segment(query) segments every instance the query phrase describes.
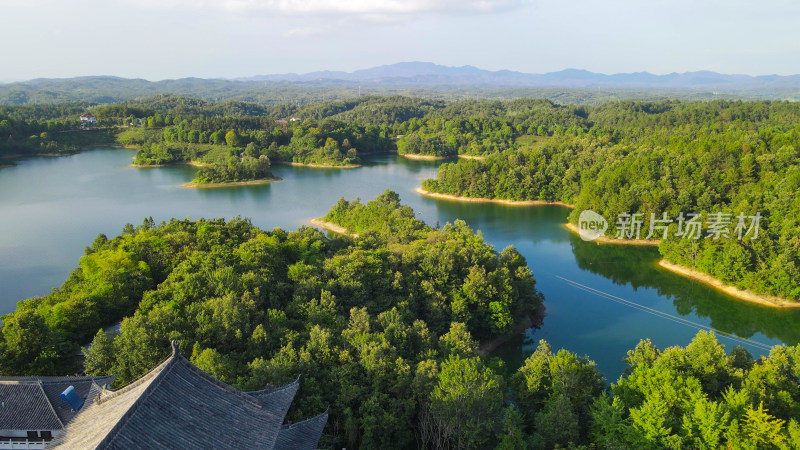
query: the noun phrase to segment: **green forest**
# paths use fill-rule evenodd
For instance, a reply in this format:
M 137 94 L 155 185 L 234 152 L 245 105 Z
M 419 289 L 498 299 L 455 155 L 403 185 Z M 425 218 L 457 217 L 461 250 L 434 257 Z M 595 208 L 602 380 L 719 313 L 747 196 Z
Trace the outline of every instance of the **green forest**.
M 517 371 L 481 349 L 483 345 L 509 336 L 524 317 L 542 318 L 545 302 L 523 257 L 512 247 L 496 251 L 462 221 L 431 229 L 391 190 L 371 200 L 341 199 L 323 218 L 359 236 L 341 236 L 304 227 L 294 231 L 257 229 L 246 218 L 155 221 L 126 226 L 118 237 L 97 236 L 62 286 L 45 296 L 22 300 L 16 311 L 3 317 L 0 332 L 0 373 L 11 375 L 62 375 L 80 372 L 79 350 L 90 341 L 84 360 L 87 373 L 116 375 L 115 388 L 131 382 L 166 358 L 173 338 L 196 365 L 221 380 L 248 391 L 301 378 L 302 387 L 288 417 L 297 421 L 328 408 L 330 413 L 322 448 L 797 448 L 800 443 L 800 346 L 777 346 L 756 361 L 744 348 L 725 349 L 712 333 L 700 332 L 688 346 L 659 349 L 646 339 L 624 356 L 628 367 L 616 380 L 605 380 L 589 357 L 551 348 L 544 340 Z M 296 105 L 268 105 L 236 101 L 214 102 L 168 95 L 118 103 L 0 106 L 0 156 L 73 153 L 89 145 L 123 145 L 137 148 L 135 162 L 141 166 L 196 162 L 198 184 L 269 178 L 272 164 L 292 163 L 340 166 L 359 164 L 361 156 L 379 152 L 479 157 L 441 164 L 436 179 L 422 181 L 428 191 L 480 198 L 559 201 L 575 205 L 571 221 L 585 208 L 609 218 L 611 235 L 619 213 L 676 217 L 680 213 L 762 214 L 758 239 L 680 239 L 673 223 L 658 249 L 666 259 L 698 269 L 739 287 L 792 299 L 800 299 L 800 106 L 786 102 L 613 102 L 596 106 L 560 105 L 547 100 L 455 101 L 373 96 Z M 79 115 L 89 112 L 97 116 L 97 125 L 81 126 Z M 121 320 L 119 334 L 102 331 Z
M 139 148 L 134 163 L 143 166 L 193 162 L 200 165 L 194 183 L 219 183 L 271 178 L 270 165 L 288 163 L 350 167 L 359 164 L 361 155 L 387 152 L 448 157 L 460 155 L 479 157 L 440 165 L 436 179 L 423 181 L 423 188 L 433 192 L 491 199 L 559 201 L 575 205 L 573 224 L 581 210 L 590 209 L 606 217 L 614 235 L 619 214 L 639 214 L 646 226 L 652 220 L 696 213 L 708 220 L 711 214 L 761 216 L 759 235 L 736 239 L 689 239 L 676 237 L 677 225 L 673 224 L 659 248 L 663 256 L 673 262 L 699 270 L 737 287 L 794 300 L 800 298 L 800 201 L 796 193 L 800 188 L 800 107 L 797 103 L 764 101 L 661 102 L 610 102 L 599 105 L 560 105 L 544 99 L 518 99 L 507 101 L 447 101 L 405 97 L 364 97 L 299 105 L 269 105 L 232 101 L 216 103 L 169 94 L 114 104 L 65 103 L 54 105 L 0 106 L 0 155 L 68 153 L 94 143 L 113 143 Z M 96 127 L 80 127 L 78 114 L 89 110 L 98 118 Z M 651 238 L 662 238 L 659 230 Z
M 309 81 L 289 81 L 235 80 L 190 78 L 152 82 L 145 80 L 103 76 L 64 79 L 42 79 L 13 83 L 0 83 L 0 105 L 15 105 L 56 104 L 80 102 L 107 104 L 131 101 L 156 95 L 174 94 L 216 102 L 247 102 L 265 105 L 303 105 L 323 102 L 327 100 L 353 100 L 364 94 L 386 96 L 399 95 L 456 101 L 478 97 L 483 99 L 504 100 L 524 97 L 535 98 L 546 98 L 559 103 L 596 104 L 621 100 L 654 101 L 675 98 L 687 101 L 742 98 L 754 100 L 771 99 L 797 99 L 797 92 L 791 85 L 728 90 L 716 92 L 687 88 L 664 87 L 620 88 L 610 86 L 606 88 L 495 86 L 480 83 L 472 85 L 451 86 L 439 83 L 421 84 L 419 80 L 401 82 L 358 85 L 352 82 L 331 80 Z
M 423 181 L 423 188 L 429 191 L 463 196 L 496 199 L 560 201 L 576 205 L 570 219 L 575 223 L 581 210 L 591 209 L 609 220 L 609 234 L 614 235 L 619 214 L 640 214 L 644 223 L 642 239 L 652 218 L 662 219 L 664 214 L 673 220 L 681 214 L 700 214 L 707 226 L 711 213 L 729 214 L 732 232 L 738 215 L 762 215 L 758 236 L 711 238 L 692 239 L 676 237 L 677 224 L 673 223 L 659 247 L 661 254 L 670 261 L 700 270 L 738 287 L 795 300 L 800 299 L 800 222 L 800 196 L 800 105 L 783 102 L 731 102 L 683 103 L 671 101 L 652 104 L 619 103 L 584 109 L 571 128 L 543 139 L 517 137 L 518 147 L 489 155 L 485 160 L 463 160 L 440 165 L 436 179 Z M 651 238 L 663 238 L 663 231 L 657 231 Z
M 519 317 L 542 314 L 543 298 L 523 257 L 512 246 L 498 252 L 460 220 L 436 230 L 419 221 L 395 192 L 388 191 L 369 202 L 341 199 L 324 218 L 359 234 L 358 238 L 322 233 L 306 226 L 292 232 L 260 230 L 244 219 L 145 221 L 139 226 L 127 225 L 118 237 L 97 236 L 65 283 L 46 296 L 21 301 L 16 312 L 4 316 L 0 339 L 0 370 L 4 374 L 68 375 L 78 371 L 76 353 L 82 343 L 93 343 L 85 352 L 85 370 L 91 374 L 115 374 L 115 388 L 130 383 L 168 356 L 170 340 L 176 340 L 199 368 L 245 391 L 288 382 L 300 375 L 302 387 L 288 417 L 296 421 L 327 407 L 331 415 L 320 447 L 327 448 L 673 448 L 790 448 L 800 445 L 800 346 L 778 346 L 757 361 L 740 346 L 728 353 L 712 333 L 700 332 L 688 346 L 658 349 L 646 339 L 626 355 L 627 369 L 610 387 L 589 357 L 553 349 L 543 340 L 517 371 L 510 371 L 501 360 L 479 351 L 482 343 L 508 335 Z M 101 329 L 122 320 L 118 335 Z

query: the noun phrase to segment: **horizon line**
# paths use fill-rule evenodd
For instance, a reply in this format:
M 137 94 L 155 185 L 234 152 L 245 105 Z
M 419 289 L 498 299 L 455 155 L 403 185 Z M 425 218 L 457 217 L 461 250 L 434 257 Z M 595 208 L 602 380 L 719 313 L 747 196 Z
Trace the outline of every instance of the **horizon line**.
M 705 69 L 692 70 L 680 72 L 674 71 L 666 73 L 656 73 L 645 70 L 629 72 L 615 72 L 611 73 L 595 72 L 588 69 L 569 67 L 555 71 L 541 72 L 525 72 L 508 69 L 500 69 L 496 70 L 484 69 L 471 64 L 461 65 L 447 65 L 426 61 L 402 61 L 394 63 L 377 65 L 348 71 L 342 70 L 323 69 L 306 72 L 283 72 L 261 73 L 250 75 L 243 75 L 231 77 L 213 76 L 186 76 L 156 79 L 152 79 L 141 77 L 132 77 L 109 74 L 77 75 L 72 76 L 52 77 L 47 76 L 23 79 L 0 80 L 0 84 L 8 84 L 23 83 L 42 80 L 61 81 L 85 78 L 117 78 L 127 80 L 142 80 L 153 83 L 191 79 L 230 81 L 267 81 L 265 80 L 247 80 L 250 78 L 268 76 L 305 76 L 318 73 L 329 72 L 346 74 L 351 75 L 357 72 L 406 64 L 423 64 L 450 69 L 472 68 L 484 72 L 494 73 L 507 72 L 522 75 L 542 75 L 555 74 L 570 71 L 586 72 L 596 75 L 608 76 L 646 74 L 660 77 L 672 75 L 681 75 L 701 73 L 706 73 L 730 76 L 738 76 L 754 78 L 769 77 L 790 77 L 800 75 L 800 73 L 795 73 L 783 75 L 776 73 L 754 75 L 745 73 L 728 73 Z M 396 78 L 405 78 L 401 76 Z

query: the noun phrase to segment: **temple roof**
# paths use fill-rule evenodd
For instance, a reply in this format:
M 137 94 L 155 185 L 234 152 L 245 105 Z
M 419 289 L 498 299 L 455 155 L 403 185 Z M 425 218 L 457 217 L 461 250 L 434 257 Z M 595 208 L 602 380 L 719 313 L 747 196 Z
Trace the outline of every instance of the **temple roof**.
M 278 437 L 275 447 L 276 450 L 315 450 L 327 422 L 328 413 L 327 411 L 317 416 L 295 424 L 283 425 L 280 431 Z
M 108 385 L 114 378 L 110 376 L 104 377 L 13 377 L 1 376 L 0 381 L 0 429 L 13 430 L 59 430 L 77 414 L 70 406 L 61 400 L 60 395 L 68 386 L 73 386 L 76 394 L 84 400 L 88 398 L 92 386 L 96 384 L 101 385 Z
M 158 366 L 135 382 L 117 391 L 101 390 L 95 398 L 89 400 L 77 416 L 50 445 L 60 448 L 221 448 L 274 448 L 286 413 L 297 390 L 298 380 L 286 386 L 250 393 L 244 393 L 218 380 L 196 367 L 179 353 L 177 346 L 173 342 L 173 354 Z M 309 444 L 316 448 L 317 441 Z
M 299 388 L 299 377 L 294 381 L 283 386 L 277 387 L 271 386 L 263 390 L 246 393 L 256 398 L 261 403 L 272 408 L 274 413 L 284 418 Z

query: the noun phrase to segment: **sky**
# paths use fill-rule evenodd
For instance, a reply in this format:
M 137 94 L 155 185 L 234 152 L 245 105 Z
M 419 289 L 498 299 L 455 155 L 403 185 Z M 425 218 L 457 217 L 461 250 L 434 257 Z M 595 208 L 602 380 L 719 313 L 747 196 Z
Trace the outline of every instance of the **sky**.
M 542 73 L 575 68 L 610 74 L 643 71 L 659 74 L 702 70 L 755 75 L 800 73 L 800 2 L 785 0 L 407 0 L 0 0 L 0 40 L 3 44 L 0 81 L 97 75 L 107 75 L 154 80 L 188 77 L 229 78 L 267 74 L 329 70 L 349 71 L 405 61 L 425 61 L 450 66 L 472 65 L 484 69 Z

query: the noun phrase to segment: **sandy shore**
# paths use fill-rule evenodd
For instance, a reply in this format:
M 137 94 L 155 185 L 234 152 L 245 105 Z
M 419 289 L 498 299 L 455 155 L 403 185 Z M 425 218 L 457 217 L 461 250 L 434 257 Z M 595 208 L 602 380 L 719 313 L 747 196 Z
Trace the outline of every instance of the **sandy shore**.
M 152 168 L 165 167 L 179 165 L 189 165 L 197 167 L 203 167 L 210 166 L 210 164 L 202 163 L 198 161 L 176 161 L 160 164 L 141 164 L 131 163 L 129 167 L 140 168 Z
M 138 164 L 132 163 L 131 162 L 130 167 L 137 168 L 155 168 L 171 166 L 178 165 L 184 165 L 188 163 L 180 162 L 180 163 L 176 163 L 156 164 Z
M 621 239 L 605 236 L 601 236 L 591 241 L 594 242 L 608 244 L 623 245 L 646 246 L 657 246 L 660 244 L 660 240 L 636 239 Z M 567 223 L 563 226 L 576 234 L 579 234 L 579 230 L 577 226 L 571 223 Z
M 459 153 L 458 158 L 466 159 L 479 160 L 483 161 L 488 157 L 484 156 L 477 156 L 473 155 L 460 154 Z
M 282 180 L 279 178 L 271 178 L 269 179 L 263 179 L 233 182 L 213 183 L 200 183 L 190 182 L 182 184 L 181 187 L 188 188 L 199 189 L 217 188 L 256 185 L 268 184 Z
M 665 259 L 661 259 L 658 263 L 659 266 L 672 272 L 693 279 L 723 292 L 733 297 L 750 302 L 766 306 L 778 308 L 800 308 L 800 303 L 791 301 L 783 298 L 762 294 L 757 294 L 748 290 L 742 290 L 734 286 L 728 285 L 716 278 L 702 272 L 683 266 L 673 263 Z
M 321 219 L 310 219 L 309 223 L 317 227 L 339 234 L 355 238 L 359 237 L 357 233 L 351 233 L 345 228 L 341 226 L 334 223 L 328 222 Z
M 359 164 L 335 165 L 316 164 L 306 163 L 290 162 L 280 161 L 276 161 L 272 164 L 277 165 L 288 165 L 300 167 L 321 168 L 347 169 L 359 168 L 363 166 Z
M 464 202 L 487 203 L 494 203 L 517 206 L 530 206 L 553 205 L 565 206 L 567 207 L 574 208 L 574 206 L 563 202 L 558 201 L 552 202 L 548 201 L 534 200 L 519 201 L 515 200 L 492 199 L 458 196 L 454 195 L 437 193 L 428 191 L 418 186 L 414 191 L 419 194 L 425 196 L 438 199 Z
M 211 166 L 211 164 L 199 162 L 200 161 L 177 161 L 161 164 L 139 164 L 131 163 L 129 167 L 140 168 L 152 168 L 165 167 L 179 165 L 190 165 L 196 167 L 207 167 Z
M 449 158 L 451 157 L 443 156 L 428 155 L 414 154 L 398 154 L 398 155 L 409 159 L 420 160 L 440 160 Z
M 720 280 L 702 272 L 678 265 L 663 259 L 658 262 L 660 266 L 675 273 L 695 280 L 717 289 L 735 298 L 766 306 L 780 308 L 800 308 L 800 302 L 795 302 L 779 297 L 755 293 L 751 291 L 738 289 L 734 286 L 727 285 Z M 418 194 L 440 199 L 471 202 L 488 202 L 512 205 L 536 205 L 555 204 L 573 208 L 575 206 L 560 202 L 528 201 L 518 201 L 472 198 L 430 192 L 420 188 L 414 189 Z M 645 246 L 656 246 L 660 245 L 660 240 L 634 239 L 619 239 L 603 236 L 594 240 L 594 242 L 606 244 Z M 576 225 L 566 222 L 565 227 L 574 233 L 578 234 L 578 229 Z

